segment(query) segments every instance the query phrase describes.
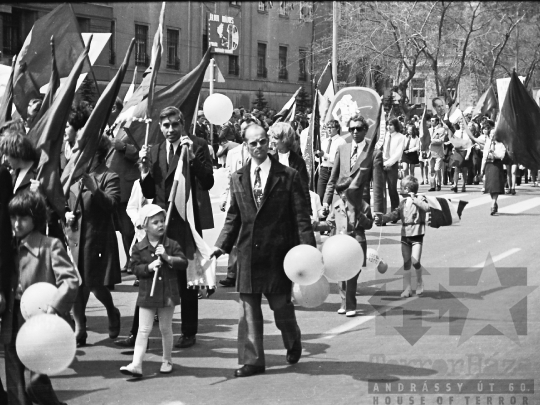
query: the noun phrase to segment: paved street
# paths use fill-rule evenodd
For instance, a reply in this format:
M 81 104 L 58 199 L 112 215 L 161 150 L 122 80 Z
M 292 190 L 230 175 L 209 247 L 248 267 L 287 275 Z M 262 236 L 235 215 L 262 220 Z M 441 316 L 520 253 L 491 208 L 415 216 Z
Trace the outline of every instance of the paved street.
M 517 196 L 500 196 L 498 216 L 490 217 L 490 197 L 481 193 L 481 186 L 467 186 L 467 193 L 451 193 L 451 197 L 469 201 L 459 225 L 440 229 L 427 228 L 422 261 L 425 270 L 425 296 L 399 300 L 402 287 L 401 275 L 400 224 L 376 227 L 367 232 L 368 246 L 377 249 L 381 235 L 379 254 L 390 265 L 387 274 L 365 271 L 360 276 L 358 290 L 358 316 L 349 319 L 336 313 L 340 301 L 335 284 L 325 303 L 316 309 L 297 308 L 297 318 L 302 332 L 304 353 L 299 363 L 291 366 L 285 362 L 285 350 L 268 305 L 264 304 L 265 330 L 266 374 L 243 379 L 234 378 L 233 373 L 238 366 L 236 341 L 238 313 L 237 295 L 232 288 L 219 288 L 211 298 L 199 301 L 199 333 L 194 348 L 173 350 L 174 372 L 166 376 L 159 373 L 161 361 L 161 341 L 157 324 L 154 329 L 141 380 L 129 380 L 117 370 L 131 361 L 131 353 L 117 348 L 107 336 L 107 321 L 104 309 L 92 296 L 88 306 L 89 346 L 79 349 L 72 367 L 52 379 L 61 399 L 69 404 L 334 404 L 540 404 L 540 288 L 540 251 L 539 247 L 540 189 L 524 184 L 516 188 Z M 124 273 L 124 282 L 113 291 L 114 299 L 122 314 L 122 337 L 129 332 L 138 288 L 132 286 L 134 277 Z M 216 207 L 222 188 L 222 172 L 218 170 L 212 197 L 217 228 L 204 234 L 206 241 L 213 246 L 225 217 Z M 218 280 L 225 277 L 227 258 L 219 258 Z M 175 334 L 180 334 L 180 315 L 177 307 L 173 328 Z M 450 196 L 450 186 L 443 186 L 443 191 L 429 194 Z M 2 354 L 0 376 L 5 379 Z M 428 186 L 421 186 L 420 192 L 427 192 Z

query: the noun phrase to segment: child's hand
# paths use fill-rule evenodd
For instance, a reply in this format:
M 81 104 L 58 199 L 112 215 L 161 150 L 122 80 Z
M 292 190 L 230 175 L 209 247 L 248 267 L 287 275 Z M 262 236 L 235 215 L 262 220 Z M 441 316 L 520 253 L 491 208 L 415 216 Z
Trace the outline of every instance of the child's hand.
M 156 259 L 148 265 L 148 270 L 151 272 L 153 272 L 160 268 L 161 264 L 162 264 L 160 259 Z
M 169 262 L 170 256 L 166 253 L 163 245 L 161 244 L 159 244 L 156 248 L 155 253 L 156 255 L 161 257 L 164 261 Z

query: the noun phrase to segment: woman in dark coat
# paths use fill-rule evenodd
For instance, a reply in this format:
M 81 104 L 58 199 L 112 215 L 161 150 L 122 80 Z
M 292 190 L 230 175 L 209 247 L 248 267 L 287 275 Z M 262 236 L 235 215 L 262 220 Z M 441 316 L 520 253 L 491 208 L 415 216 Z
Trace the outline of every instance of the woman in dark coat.
M 118 336 L 120 329 L 120 311 L 114 306 L 110 290 L 106 287 L 121 282 L 119 255 L 118 247 L 113 220 L 113 215 L 116 210 L 120 200 L 120 181 L 118 175 L 108 169 L 104 162 L 110 146 L 110 142 L 107 137 L 102 137 L 94 158 L 93 164 L 89 174 L 84 174 L 80 182 L 73 184 L 70 189 L 69 204 L 66 220 L 72 231 L 68 231 L 69 243 L 83 281 L 74 306 L 74 315 L 76 327 L 77 344 L 81 346 L 86 344 L 86 334 L 85 309 L 91 291 L 106 308 L 109 321 L 109 336 L 113 339 Z M 79 192 L 82 192 L 79 205 L 75 207 Z
M 485 174 L 485 192 L 490 194 L 492 199 L 491 215 L 495 215 L 498 210 L 497 200 L 499 194 L 504 194 L 504 189 L 505 181 L 504 170 L 502 160 L 505 156 L 506 150 L 505 146 L 500 142 L 496 141 L 493 136 L 495 130 L 492 130 L 490 135 L 486 138 L 486 142 L 484 148 L 481 170 L 481 174 Z

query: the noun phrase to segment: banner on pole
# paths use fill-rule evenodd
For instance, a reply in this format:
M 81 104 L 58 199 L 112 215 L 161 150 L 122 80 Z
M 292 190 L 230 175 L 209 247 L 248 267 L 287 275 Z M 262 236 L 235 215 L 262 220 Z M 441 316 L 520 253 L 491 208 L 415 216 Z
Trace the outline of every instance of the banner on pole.
M 239 35 L 238 27 L 236 26 L 234 17 L 209 13 L 208 14 L 208 45 L 214 48 L 213 52 L 218 53 L 233 55 L 232 54 L 238 55 Z

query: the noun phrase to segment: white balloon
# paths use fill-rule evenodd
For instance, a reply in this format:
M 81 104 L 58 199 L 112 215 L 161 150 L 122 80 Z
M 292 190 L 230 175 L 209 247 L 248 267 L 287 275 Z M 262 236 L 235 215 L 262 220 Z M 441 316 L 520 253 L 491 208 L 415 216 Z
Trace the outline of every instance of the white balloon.
M 292 293 L 295 301 L 298 305 L 308 308 L 314 308 L 319 306 L 325 301 L 329 294 L 329 284 L 327 279 L 323 275 L 318 281 L 313 284 L 309 285 L 304 285 L 294 284 Z
M 226 96 L 222 94 L 218 93 L 214 93 L 207 98 L 204 103 L 203 108 L 204 113 L 209 122 L 216 125 L 221 125 L 227 122 L 231 118 L 233 111 L 233 105 L 231 100 Z
M 381 259 L 376 250 L 372 248 L 368 248 L 366 254 L 366 264 L 367 270 L 371 271 L 375 270 L 381 261 Z
M 286 274 L 289 279 L 295 283 L 302 285 L 309 285 L 318 281 L 323 276 L 324 268 L 321 252 L 316 248 L 310 245 L 302 244 L 291 248 L 285 257 L 283 266 Z
M 57 292 L 56 286 L 46 282 L 39 282 L 32 285 L 26 289 L 21 298 L 20 309 L 21 307 L 21 312 L 25 320 L 29 319 L 34 315 L 46 313 L 48 307 L 52 302 Z
M 323 246 L 322 251 L 324 266 L 324 273 L 327 278 L 331 280 L 340 281 L 348 280 L 355 276 L 360 270 L 363 263 L 364 257 L 362 248 L 358 242 L 350 236 L 342 234 L 331 236 L 327 239 Z
M 34 316 L 22 325 L 18 333 L 16 341 L 16 349 L 18 356 L 23 364 L 29 369 L 37 373 L 49 375 L 53 375 L 58 374 L 67 369 L 74 359 L 76 351 L 76 340 L 75 335 L 68 323 L 63 319 L 55 315 L 49 314 L 41 314 Z

